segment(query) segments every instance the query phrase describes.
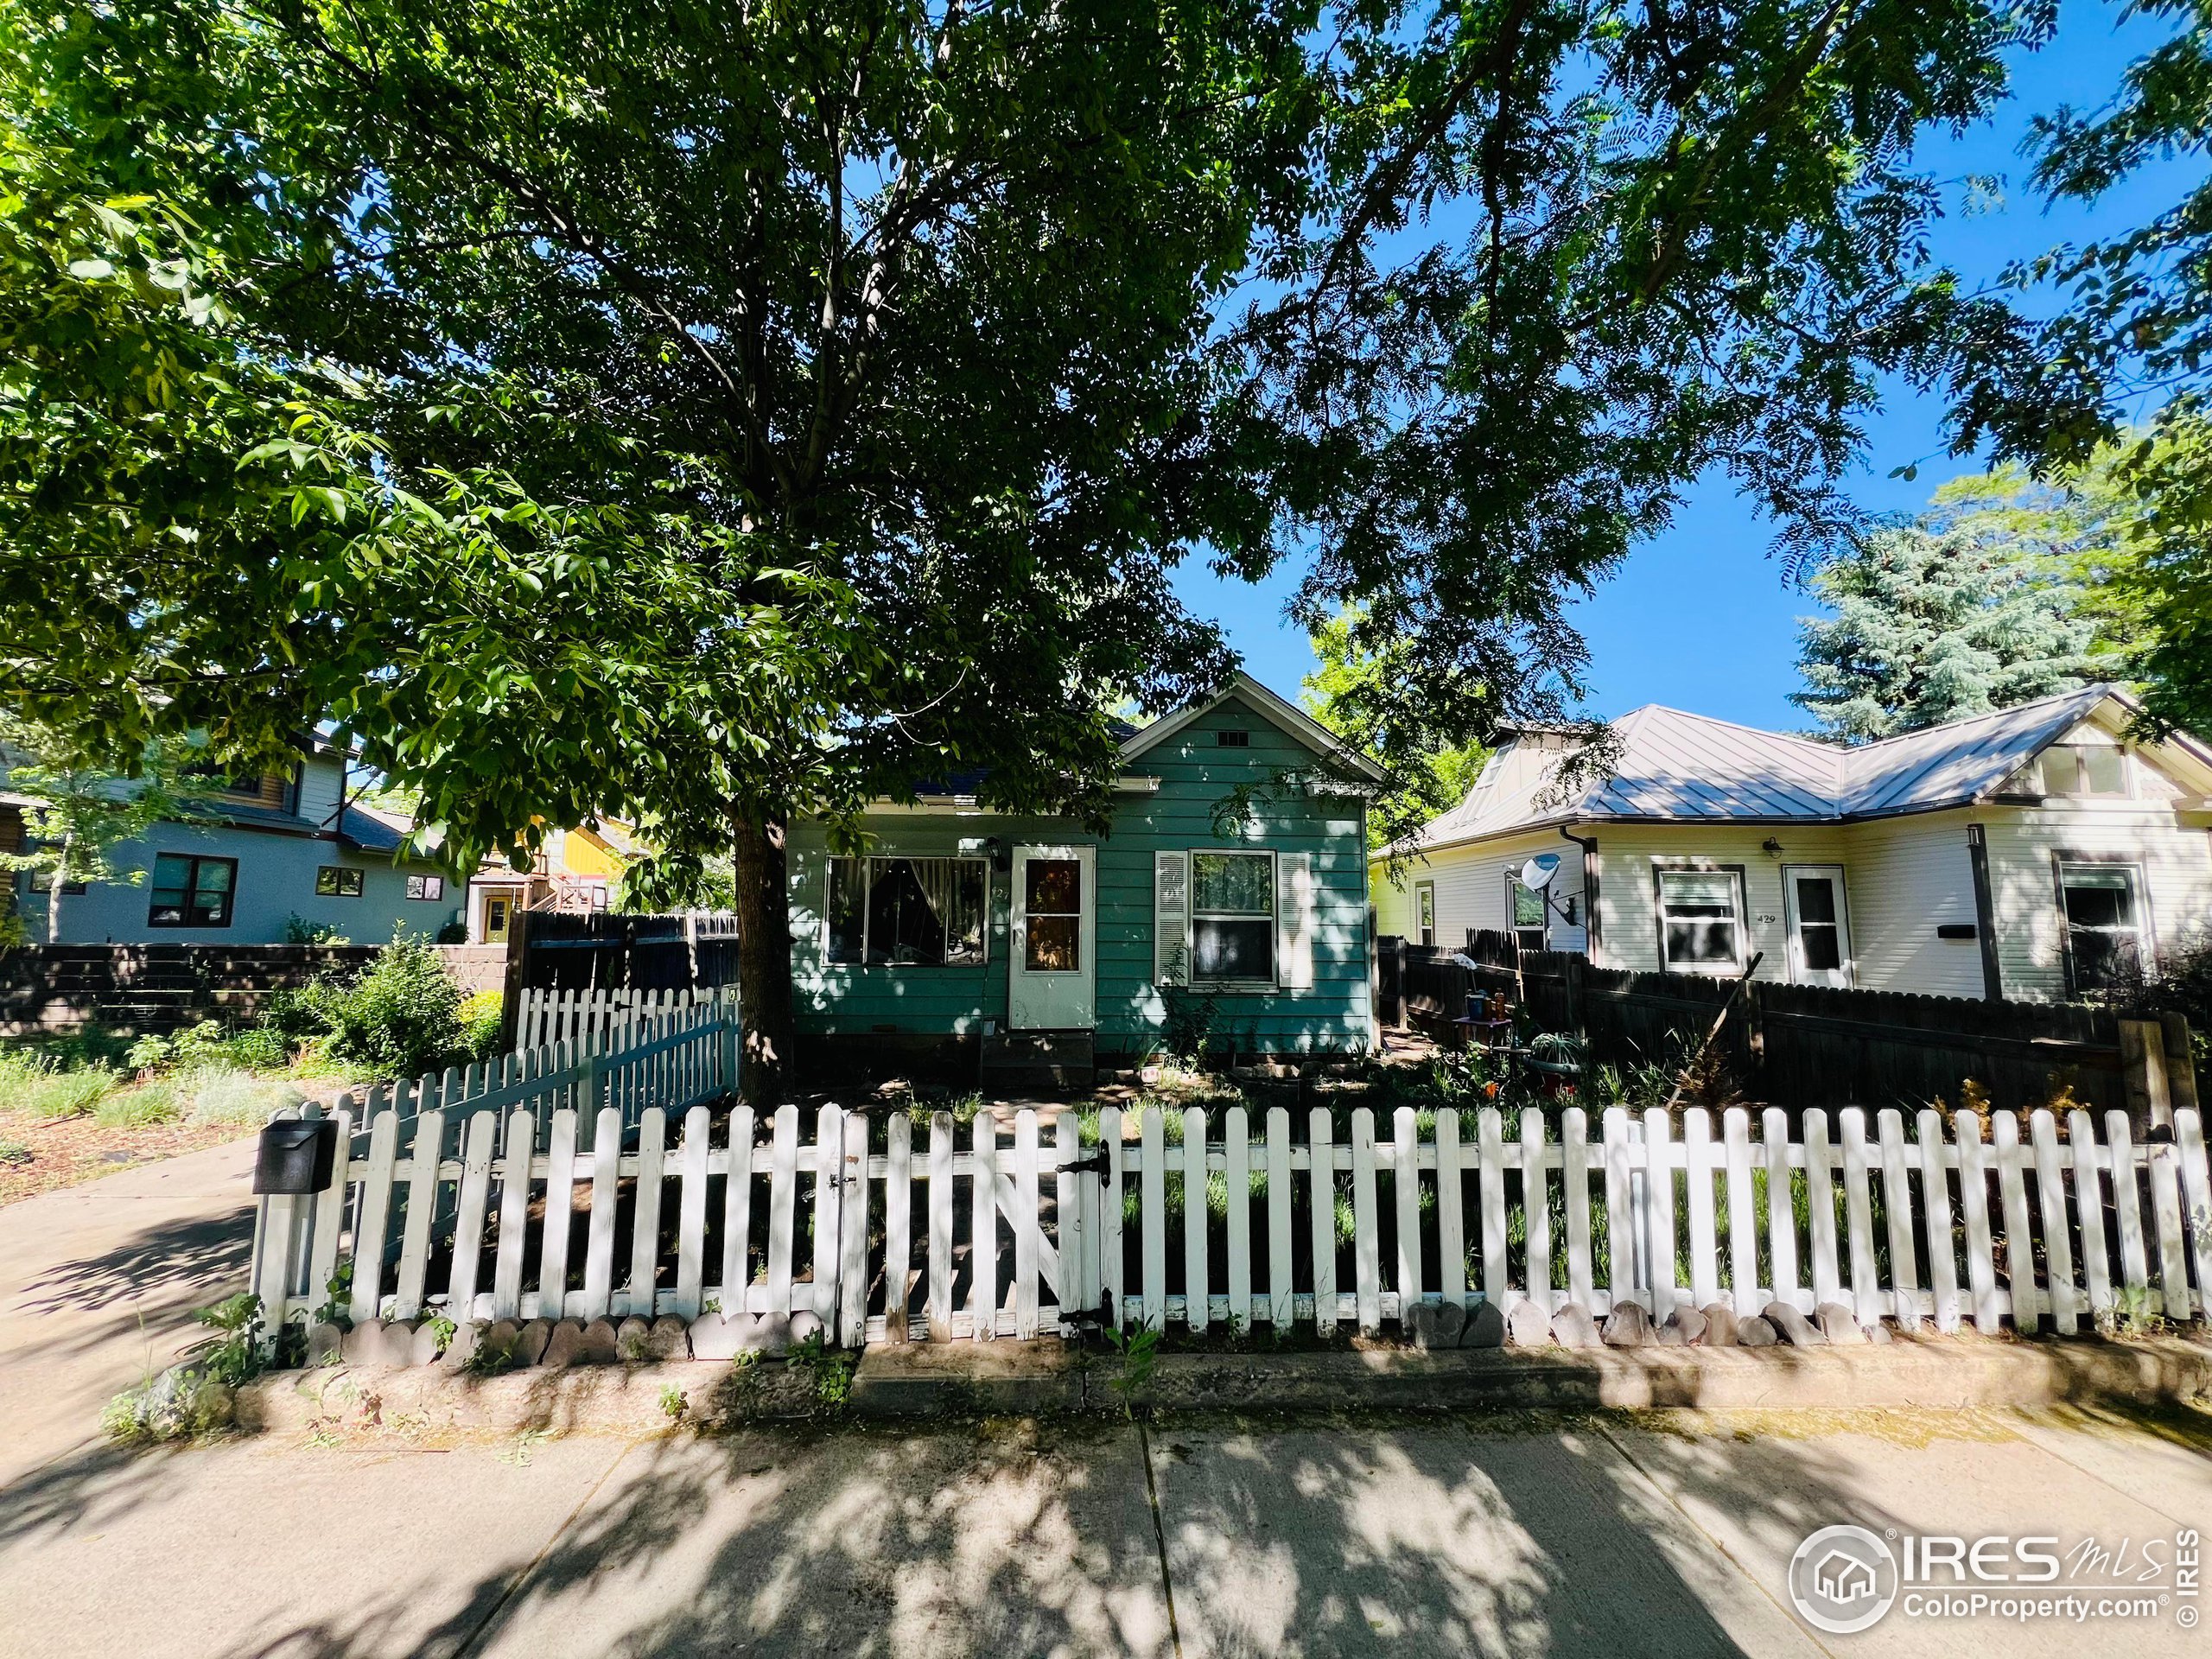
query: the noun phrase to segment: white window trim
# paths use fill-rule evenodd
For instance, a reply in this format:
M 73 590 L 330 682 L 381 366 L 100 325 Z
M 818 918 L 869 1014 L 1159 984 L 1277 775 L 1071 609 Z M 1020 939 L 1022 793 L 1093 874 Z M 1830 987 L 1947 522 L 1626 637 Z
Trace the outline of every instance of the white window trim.
M 1549 931 L 1551 918 L 1550 901 L 1545 890 L 1529 889 L 1519 881 L 1516 865 L 1503 872 L 1505 887 L 1505 931 L 1516 938 L 1524 931 L 1535 931 L 1541 936 L 1535 950 L 1542 950 L 1549 949 Z M 1536 924 L 1526 925 L 1518 922 L 1516 914 L 1516 895 L 1522 893 L 1530 893 L 1537 901 L 1539 920 Z
M 1414 885 L 1414 920 L 1416 942 L 1425 947 L 1433 947 L 1438 930 L 1436 883 L 1433 880 L 1418 882 Z M 1422 916 L 1424 898 L 1426 901 L 1427 917 Z
M 1188 977 L 1192 988 L 1217 991 L 1273 991 L 1281 988 L 1282 969 L 1281 917 L 1277 852 L 1274 848 L 1257 849 L 1211 846 L 1190 849 L 1186 930 L 1191 943 L 1188 956 Z M 1265 858 L 1268 864 L 1269 928 L 1270 974 L 1264 978 L 1202 979 L 1196 975 L 1196 934 L 1201 920 L 1253 921 L 1259 918 L 1246 912 L 1201 912 L 1198 904 L 1197 857 L 1203 855 Z
M 2139 959 L 2147 971 L 2158 959 L 2150 887 L 2145 865 L 2133 855 L 2108 856 L 2056 848 L 2052 854 L 2056 881 L 2061 964 L 2069 995 L 2086 995 L 2096 988 L 2080 984 L 2073 943 L 2075 928 L 2065 906 L 2066 877 L 2069 868 L 2119 870 L 2128 875 L 2136 919 L 2133 930 Z
M 988 855 L 963 852 L 910 852 L 865 855 L 847 860 L 833 855 L 825 858 L 819 944 L 821 964 L 824 969 L 932 972 L 972 970 L 984 967 L 991 961 L 993 884 L 991 861 Z M 857 962 L 836 962 L 830 956 L 831 901 L 830 889 L 836 865 L 842 861 L 868 866 L 881 861 L 940 860 L 979 865 L 982 871 L 983 895 L 980 956 L 973 961 L 936 963 L 877 963 L 868 961 L 869 919 L 866 895 L 873 880 L 863 871 L 861 915 L 862 928 L 861 959 Z
M 1710 860 L 1655 859 L 1652 868 L 1653 900 L 1657 957 L 1661 971 L 1712 977 L 1726 977 L 1742 974 L 1748 957 L 1750 925 L 1745 868 Z M 1732 879 L 1736 927 L 1736 951 L 1733 962 L 1673 963 L 1668 952 L 1664 877 L 1671 874 L 1725 874 Z

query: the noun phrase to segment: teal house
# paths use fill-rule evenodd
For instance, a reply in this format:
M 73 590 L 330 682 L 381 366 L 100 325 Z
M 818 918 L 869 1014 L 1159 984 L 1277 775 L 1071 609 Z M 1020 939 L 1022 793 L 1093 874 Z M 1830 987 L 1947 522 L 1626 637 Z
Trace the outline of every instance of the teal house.
M 1160 1051 L 1172 996 L 1211 1021 L 1213 1045 L 1242 1054 L 1345 1053 L 1373 1046 L 1365 815 L 1382 772 L 1281 696 L 1241 674 L 1219 696 L 1132 733 L 1123 743 L 1109 832 L 1101 836 L 1066 820 L 1006 817 L 980 809 L 974 797 L 950 791 L 869 814 L 866 856 L 833 857 L 819 830 L 795 831 L 789 858 L 795 993 L 804 1066 L 851 1061 L 938 1062 L 949 1071 L 1087 1073 L 1096 1059 L 1138 1063 Z

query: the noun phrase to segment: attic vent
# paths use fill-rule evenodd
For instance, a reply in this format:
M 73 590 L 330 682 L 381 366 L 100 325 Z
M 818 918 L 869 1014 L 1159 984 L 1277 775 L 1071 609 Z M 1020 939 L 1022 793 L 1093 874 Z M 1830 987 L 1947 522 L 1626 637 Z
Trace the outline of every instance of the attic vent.
M 1226 747 L 1249 747 L 1250 734 L 1245 729 L 1225 728 L 1217 731 L 1217 746 Z

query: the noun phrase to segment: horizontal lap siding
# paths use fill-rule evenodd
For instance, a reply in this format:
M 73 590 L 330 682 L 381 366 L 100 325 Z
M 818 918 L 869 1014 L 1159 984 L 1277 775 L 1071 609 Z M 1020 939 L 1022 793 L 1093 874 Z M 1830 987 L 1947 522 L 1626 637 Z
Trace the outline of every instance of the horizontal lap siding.
M 1586 831 L 1597 838 L 1600 873 L 1601 961 L 1605 966 L 1643 972 L 1660 971 L 1655 863 L 1707 861 L 1742 867 L 1749 923 L 1748 950 L 1764 953 L 1755 976 L 1763 981 L 1789 978 L 1782 870 L 1785 865 L 1845 865 L 1847 904 L 1856 922 L 1858 892 L 1844 833 L 1828 826 L 1619 825 L 1601 823 Z M 1762 849 L 1770 836 L 1782 843 L 1779 860 Z
M 1447 849 L 1408 861 L 1398 879 L 1402 885 L 1394 889 L 1387 868 L 1378 867 L 1375 878 L 1376 893 L 1394 893 L 1390 915 L 1396 926 L 1378 923 L 1378 931 L 1417 938 L 1417 914 L 1414 906 L 1414 889 L 1422 882 L 1435 884 L 1435 942 L 1439 946 L 1463 947 L 1468 930 L 1498 931 L 1511 926 L 1506 896 L 1506 876 L 1538 854 L 1558 853 L 1562 863 L 1553 884 L 1559 897 L 1583 893 L 1580 849 L 1548 830 L 1465 848 Z M 1553 915 L 1554 948 L 1580 949 L 1583 930 L 1568 928 Z
M 2146 803 L 2138 805 L 1994 809 L 1985 811 L 1993 885 L 1999 920 L 1997 939 L 2005 995 L 2034 1000 L 2058 999 L 2066 995 L 2062 928 L 2052 856 L 2058 849 L 2125 856 L 2140 865 L 2147 886 L 2154 944 L 2162 954 L 2212 926 L 2212 843 L 2204 830 L 2181 825 L 2170 810 Z
M 1938 926 L 1977 925 L 1967 813 L 1955 811 L 1875 821 L 1848 826 L 1843 832 L 1853 950 L 1860 988 L 1979 999 L 1986 994 L 1979 938 L 1942 939 Z
M 1266 785 L 1278 772 L 1310 769 L 1313 757 L 1252 711 L 1231 702 L 1140 757 L 1128 770 L 1161 780 L 1158 794 L 1119 796 L 1111 835 L 1100 839 L 1068 823 L 982 815 L 877 814 L 868 820 L 877 854 L 946 857 L 994 835 L 1007 848 L 1033 842 L 1096 845 L 1096 1023 L 1101 1050 L 1143 1048 L 1157 1039 L 1165 1011 L 1153 977 L 1153 868 L 1157 850 L 1234 845 L 1310 854 L 1316 887 L 1314 982 L 1310 991 L 1221 995 L 1216 1027 L 1242 1046 L 1271 1050 L 1345 1047 L 1366 1042 L 1370 1030 L 1365 923 L 1366 874 L 1362 804 L 1356 798 L 1273 792 Z M 988 963 L 976 969 L 831 967 L 823 962 L 822 922 L 827 849 L 820 831 L 808 825 L 794 831 L 790 873 L 795 988 L 800 1029 L 818 1033 L 865 1033 L 881 1026 L 919 1033 L 963 1033 L 1006 1014 L 1010 874 L 992 872 Z M 1227 841 L 1214 835 L 1213 810 L 1240 783 L 1251 785 L 1258 832 Z M 1224 726 L 1249 731 L 1249 747 L 1222 748 L 1214 734 Z

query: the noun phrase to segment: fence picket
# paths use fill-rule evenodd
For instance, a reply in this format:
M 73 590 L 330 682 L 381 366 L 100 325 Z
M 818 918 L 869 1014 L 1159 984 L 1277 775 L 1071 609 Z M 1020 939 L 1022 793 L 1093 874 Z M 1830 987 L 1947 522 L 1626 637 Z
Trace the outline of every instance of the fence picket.
M 1413 1312 L 1422 1298 L 1421 1242 L 1420 1222 L 1419 1160 L 1415 1113 L 1410 1105 L 1396 1108 L 1393 1119 L 1392 1171 L 1397 1236 L 1395 1281 L 1399 1295 L 1398 1312 L 1402 1327 L 1410 1331 Z
M 1166 1172 L 1165 1109 L 1156 1105 L 1144 1109 L 1141 1129 L 1139 1179 L 1142 1236 L 1141 1245 L 1141 1322 L 1143 1328 L 1155 1332 L 1165 1331 L 1166 1265 L 1165 1177 Z
M 1313 1107 L 1309 1114 L 1309 1206 L 1317 1328 L 1325 1335 L 1334 1332 L 1341 1316 L 1336 1279 L 1335 1160 L 1332 1116 L 1325 1107 Z
M 2180 1191 L 2178 1147 L 2172 1142 L 2164 1142 L 2148 1146 L 2148 1173 L 2159 1256 L 2160 1285 L 2164 1317 L 2177 1323 L 2190 1318 L 2191 1304 L 2188 1283 Z
M 640 1110 L 637 1179 L 634 1190 L 632 1249 L 624 1312 L 651 1320 L 655 1312 L 659 1218 L 663 1201 L 665 1155 L 666 1114 L 659 1107 L 649 1107 Z
M 956 1212 L 955 1203 L 955 1122 L 951 1112 L 939 1109 L 931 1113 L 927 1192 L 930 1221 L 927 1319 L 929 1339 L 941 1343 L 951 1339 L 954 1300 Z
M 1252 1145 L 1243 1107 L 1232 1105 L 1221 1114 L 1222 1180 L 1227 1194 L 1226 1238 L 1221 1266 L 1229 1281 L 1229 1329 L 1236 1333 L 1250 1330 L 1252 1323 Z
M 837 1171 L 840 1255 L 837 1262 L 839 1303 L 836 1309 L 838 1342 L 846 1348 L 865 1345 L 868 1282 L 866 1270 L 868 1243 L 868 1121 L 864 1112 L 845 1114 L 841 1122 L 843 1157 Z M 1034 1138 L 1033 1123 L 1030 1193 L 1034 1197 Z M 823 1315 L 826 1329 L 831 1315 L 827 1311 Z
M 394 1319 L 406 1320 L 416 1318 L 422 1307 L 428 1265 L 430 1233 L 436 1210 L 444 1121 L 442 1112 L 434 1108 L 419 1113 L 416 1117 L 397 1288 L 393 1311 Z
M 1739 1106 L 1724 1109 L 1722 1127 L 1731 1287 L 1729 1300 L 1739 1316 L 1758 1312 L 1758 1242 L 1755 1196 L 1752 1182 L 1748 1111 Z
M 1354 1107 L 1351 1116 L 1352 1294 L 1361 1336 L 1372 1336 L 1382 1329 L 1382 1232 L 1375 1193 L 1375 1114 L 1365 1106 Z
M 730 1112 L 728 1128 L 728 1171 L 724 1192 L 723 1245 L 720 1288 L 721 1312 L 728 1319 L 747 1312 L 751 1279 L 750 1259 L 751 1206 L 754 1169 L 754 1119 L 752 1109 L 739 1105 Z
M 1567 1299 L 1586 1310 L 1596 1310 L 1592 1241 L 1589 1148 L 1586 1114 L 1580 1106 L 1569 1106 L 1561 1115 L 1563 1200 L 1566 1212 L 1568 1270 Z
M 2076 1108 L 2069 1116 L 2069 1147 L 2075 1212 L 2079 1218 L 2088 1306 L 2092 1320 L 2101 1327 L 2110 1324 L 2115 1306 L 2110 1277 L 2105 1224 L 2105 1208 L 2100 1180 L 2102 1160 L 2088 1111 Z
M 969 1255 L 971 1272 L 970 1300 L 971 1336 L 978 1341 L 995 1338 L 998 1301 L 997 1272 L 998 1255 L 997 1205 L 995 1187 L 997 1172 L 997 1124 L 989 1109 L 978 1111 L 972 1128 L 973 1168 L 970 1195 L 971 1233 Z
M 1207 1243 L 1207 1173 L 1205 1131 L 1206 1114 L 1202 1107 L 1188 1107 L 1184 1110 L 1181 1152 L 1184 1187 L 1185 1296 L 1186 1321 L 1193 1333 L 1203 1332 L 1208 1326 L 1210 1309 Z
M 2140 1200 L 2141 1176 L 2134 1160 L 2131 1139 L 2132 1128 L 2127 1112 L 2116 1109 L 2107 1113 L 2107 1143 L 2112 1161 L 2114 1211 L 2121 1256 L 2120 1266 L 2125 1288 L 2138 1296 L 2147 1296 L 2150 1287 L 2146 1248 Z
M 479 1275 L 492 1164 L 499 1128 L 497 1112 L 486 1110 L 474 1113 L 467 1122 L 448 1291 L 446 1306 L 447 1317 L 460 1323 L 474 1319 L 475 1289 Z
M 1440 1107 L 1435 1113 L 1433 1131 L 1436 1154 L 1437 1224 L 1439 1244 L 1440 1292 L 1443 1301 L 1465 1307 L 1468 1302 L 1465 1255 L 1464 1199 L 1459 1112 L 1452 1107 Z
M 1525 1294 L 1548 1319 L 1553 1311 L 1552 1281 L 1552 1252 L 1545 1123 L 1541 1112 L 1524 1109 L 1520 1124 L 1523 1203 L 1525 1213 L 1526 1262 Z
M 1482 1278 L 1484 1296 L 1503 1314 L 1510 1312 L 1507 1249 L 1508 1228 L 1505 1212 L 1502 1115 L 1497 1107 L 1480 1107 L 1477 1114 L 1479 1205 L 1482 1243 Z
M 1843 1153 L 1848 1257 L 1851 1274 L 1852 1308 L 1860 1325 L 1871 1327 L 1880 1320 L 1884 1311 L 1877 1268 L 1871 1204 L 1870 1163 L 1865 1134 L 1865 1116 L 1862 1109 L 1845 1106 L 1838 1113 Z
M 1287 1109 L 1277 1105 L 1268 1109 L 1266 1121 L 1267 1203 L 1268 1248 L 1268 1316 L 1274 1331 L 1279 1334 L 1290 1329 L 1294 1315 L 1292 1218 L 1294 1192 L 1289 1119 Z
M 1124 1183 L 1125 1149 L 1122 1111 L 1109 1105 L 1099 1115 L 1101 1146 L 1107 1160 L 1106 1175 L 1100 1198 L 1100 1224 L 1098 1230 L 1099 1275 L 1109 1328 L 1118 1331 L 1125 1325 L 1124 1291 L 1125 1281 L 1122 1203 Z
M 2005 1256 L 2011 1309 L 2016 1329 L 2026 1333 L 2037 1328 L 2044 1304 L 2036 1281 L 2032 1246 L 2032 1229 L 2024 1182 L 2024 1152 L 2019 1143 L 2018 1118 L 2011 1113 L 1998 1113 L 1993 1119 L 1993 1155 L 1998 1173 L 2005 1242 Z
M 1815 1306 L 1840 1301 L 1841 1289 L 1836 1234 L 1834 1176 L 1835 1163 L 1829 1141 L 1826 1112 L 1815 1109 L 1803 1112 L 1805 1173 L 1808 1199 L 1809 1267 Z
M 1961 1208 L 1966 1229 L 1968 1276 L 1977 1329 L 1986 1335 L 1996 1335 L 2001 1327 L 2001 1316 L 2009 1302 L 2000 1302 L 1995 1283 L 1993 1242 L 1988 1205 L 1988 1157 L 1978 1114 L 1961 1108 L 1955 1117 Z
M 1039 1127 L 1036 1109 L 1024 1106 L 1016 1114 L 1014 1147 L 1015 1185 L 1020 1202 L 1019 1213 L 1011 1220 L 1014 1240 L 1014 1334 L 1018 1339 L 1031 1340 L 1037 1335 L 1039 1319 L 1038 1208 L 1040 1192 L 1039 1162 Z
M 885 1260 L 885 1338 L 899 1344 L 908 1340 L 911 1286 L 912 1120 L 906 1112 L 893 1112 L 887 1123 L 884 1211 Z
M 1605 1186 L 1610 1278 L 1609 1296 L 1613 1308 L 1637 1300 L 1634 1264 L 1638 1246 L 1635 1235 L 1628 1110 L 1618 1105 L 1606 1108 L 1603 1119 L 1605 1183 Z
M 1684 1156 L 1688 1209 L 1689 1264 L 1692 1306 L 1700 1309 L 1719 1300 L 1718 1253 L 1713 1198 L 1714 1164 L 1709 1113 L 1703 1108 L 1694 1108 L 1684 1113 Z
M 673 1313 L 686 1321 L 697 1319 L 704 1299 L 704 1250 L 707 1220 L 709 1124 L 711 1116 L 704 1103 L 690 1106 L 685 1116 L 678 1157 L 679 1190 L 677 1270 Z
M 845 1110 L 833 1104 L 825 1104 L 817 1109 L 812 1152 L 814 1179 L 813 1261 L 807 1292 L 809 1307 L 820 1321 L 825 1343 L 838 1341 L 837 1270 L 841 1262 L 843 1188 L 841 1183 Z
M 494 1319 L 519 1318 L 534 1154 L 535 1122 L 526 1108 L 516 1107 L 508 1116 L 504 1141 L 505 1149 L 498 1166 L 500 1193 L 499 1233 L 491 1316 Z
M 2183 1109 L 2174 1112 L 2184 1201 L 2184 1217 L 2199 1299 L 2212 1290 L 2212 1172 L 2208 1172 L 2205 1142 L 2199 1113 Z
M 793 1310 L 795 1224 L 797 1211 L 798 1109 L 789 1103 L 779 1107 L 774 1117 L 772 1134 L 766 1307 L 761 1311 L 771 1316 L 786 1319 Z
M 613 1291 L 622 1128 L 620 1110 L 611 1105 L 601 1108 L 593 1123 L 592 1166 L 582 1314 L 588 1321 L 608 1318 L 613 1309 Z
M 1647 1172 L 1647 1215 L 1649 1229 L 1648 1248 L 1650 1258 L 1651 1316 L 1655 1323 L 1664 1321 L 1673 1311 L 1676 1299 L 1675 1197 L 1671 1147 L 1671 1118 L 1664 1108 L 1650 1108 L 1644 1113 L 1644 1151 Z
M 1955 1333 L 1960 1325 L 1957 1268 L 1954 1243 L 1953 1221 L 1941 1114 L 1931 1107 L 1919 1109 L 1916 1122 L 1930 1285 L 1936 1327 L 1943 1334 Z
M 1763 1113 L 1764 1152 L 1768 1179 L 1765 1198 L 1773 1299 L 1788 1306 L 1798 1306 L 1800 1301 L 1790 1146 L 1786 1115 L 1780 1108 L 1768 1107 Z M 1745 1293 L 1738 1287 L 1738 1312 L 1745 1313 Z M 1754 1306 L 1748 1312 L 1759 1312 Z
M 1921 1319 L 1913 1204 L 1901 1112 L 1887 1107 L 1878 1113 L 1877 1122 L 1881 1153 L 1885 1224 L 1890 1250 L 1891 1289 L 1894 1313 L 1903 1329 L 1916 1329 Z
M 351 1186 L 351 1158 L 353 1127 L 359 1119 L 352 1096 L 341 1096 L 329 1114 L 336 1122 L 332 1180 L 315 1202 L 309 1258 L 306 1265 L 306 1292 L 312 1305 L 319 1306 L 330 1297 Z
M 574 1110 L 564 1107 L 551 1112 L 548 1135 L 548 1170 L 544 1222 L 542 1232 L 537 1317 L 556 1320 L 564 1315 L 574 1213 L 576 1119 Z
M 370 1144 L 353 1247 L 353 1270 L 350 1317 L 357 1326 L 379 1316 L 382 1302 L 382 1282 L 391 1192 L 397 1159 L 398 1114 L 390 1109 L 376 1109 L 387 1095 L 381 1087 L 370 1090 L 362 1108 L 369 1116 Z
M 2030 1117 L 2037 1181 L 2037 1195 L 2045 1245 L 2049 1302 L 2060 1335 L 2073 1335 L 2077 1328 L 2074 1268 L 2064 1187 L 2053 1115 L 2048 1109 L 2037 1109 Z

